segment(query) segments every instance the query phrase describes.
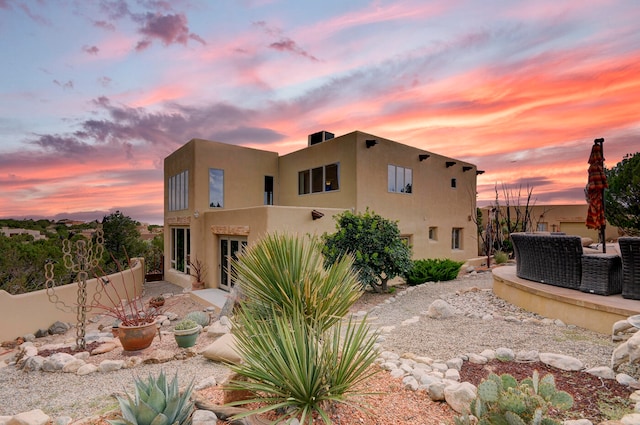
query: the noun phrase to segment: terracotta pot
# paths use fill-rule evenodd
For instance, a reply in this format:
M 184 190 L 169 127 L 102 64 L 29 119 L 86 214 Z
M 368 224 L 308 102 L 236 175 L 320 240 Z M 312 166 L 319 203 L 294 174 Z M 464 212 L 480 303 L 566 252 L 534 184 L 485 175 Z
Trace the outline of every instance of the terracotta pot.
M 154 308 L 157 308 L 162 306 L 166 303 L 165 302 L 164 300 L 150 300 L 149 303 L 150 306 Z
M 157 332 L 157 327 L 155 321 L 154 322 L 145 324 L 138 326 L 125 326 L 120 323 L 118 330 L 118 336 L 124 351 L 133 351 L 145 349 L 150 346 Z

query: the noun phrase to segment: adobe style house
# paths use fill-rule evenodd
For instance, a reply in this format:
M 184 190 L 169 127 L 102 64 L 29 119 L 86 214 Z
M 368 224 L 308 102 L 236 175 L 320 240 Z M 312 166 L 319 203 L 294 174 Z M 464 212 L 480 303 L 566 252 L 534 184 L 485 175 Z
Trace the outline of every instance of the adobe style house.
M 333 138 L 332 133 L 322 132 L 309 136 L 308 147 L 280 157 L 277 153 L 199 139 L 193 139 L 164 159 L 165 206 L 164 219 L 165 263 L 165 279 L 186 288 L 191 286 L 189 261 L 205 264 L 207 288 L 229 289 L 233 283 L 228 260 L 266 233 L 274 231 L 296 233 L 300 235 L 331 233 L 336 231 L 334 216 L 348 210 L 359 214 L 367 209 L 397 222 L 402 235 L 412 247 L 413 258 L 444 258 L 463 260 L 477 256 L 477 230 L 472 217 L 476 207 L 476 166 L 359 131 Z

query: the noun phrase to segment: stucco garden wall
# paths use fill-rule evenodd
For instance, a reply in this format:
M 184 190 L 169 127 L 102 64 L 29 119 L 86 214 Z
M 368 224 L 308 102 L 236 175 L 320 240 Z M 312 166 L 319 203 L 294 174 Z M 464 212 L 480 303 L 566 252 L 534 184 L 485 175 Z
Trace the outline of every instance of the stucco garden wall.
M 56 321 L 68 322 L 73 324 L 77 323 L 76 307 L 78 303 L 78 282 L 66 285 L 55 287 L 55 294 L 59 302 L 63 302 L 67 307 L 57 305 L 49 301 L 46 289 L 18 295 L 12 295 L 0 289 L 0 341 L 8 341 L 30 333 L 34 333 L 39 329 L 47 329 Z M 124 299 L 126 291 L 132 297 L 141 295 L 144 281 L 144 258 L 133 259 L 133 268 L 109 276 L 110 283 L 104 287 L 106 292 L 99 294 L 99 302 L 106 305 L 110 305 L 108 294 L 115 300 L 119 300 L 118 294 Z M 97 279 L 89 279 L 87 283 L 87 305 L 91 304 L 97 292 L 99 283 Z M 87 313 L 87 317 L 102 313 L 102 310 L 95 309 Z

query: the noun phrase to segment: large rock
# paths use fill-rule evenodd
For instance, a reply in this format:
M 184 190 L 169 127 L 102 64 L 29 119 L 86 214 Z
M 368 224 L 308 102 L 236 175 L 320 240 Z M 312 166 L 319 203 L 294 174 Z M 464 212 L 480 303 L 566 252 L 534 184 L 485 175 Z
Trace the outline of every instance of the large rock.
M 70 354 L 61 352 L 55 353 L 45 359 L 42 365 L 42 370 L 50 372 L 59 371 L 63 369 L 66 364 L 77 359 Z
M 237 352 L 236 341 L 234 334 L 229 333 L 220 337 L 202 351 L 202 355 L 209 360 L 227 363 L 233 363 L 238 364 L 243 360 Z
M 25 412 L 15 415 L 10 419 L 8 420 L 7 425 L 44 425 L 48 424 L 51 418 L 39 409 L 29 411 Z
M 476 398 L 477 394 L 477 388 L 472 384 L 468 382 L 463 382 L 461 383 L 447 386 L 444 390 L 445 399 L 446 401 L 452 409 L 459 413 L 469 412 L 470 404 L 472 400 Z
M 552 366 L 562 370 L 569 371 L 579 371 L 584 368 L 584 364 L 580 360 L 573 357 L 560 354 L 552 353 L 540 353 L 539 355 L 540 361 L 550 366 Z
M 426 313 L 428 317 L 436 319 L 441 319 L 451 317 L 456 313 L 452 306 L 445 301 L 440 299 L 437 299 L 430 304 Z
M 59 321 L 57 321 L 51 325 L 48 329 L 48 333 L 52 334 L 53 335 L 60 335 L 64 334 L 69 330 L 70 326 L 66 323 Z
M 628 361 L 632 363 L 638 362 L 640 359 L 640 333 L 637 332 L 631 336 L 627 341 L 628 353 Z

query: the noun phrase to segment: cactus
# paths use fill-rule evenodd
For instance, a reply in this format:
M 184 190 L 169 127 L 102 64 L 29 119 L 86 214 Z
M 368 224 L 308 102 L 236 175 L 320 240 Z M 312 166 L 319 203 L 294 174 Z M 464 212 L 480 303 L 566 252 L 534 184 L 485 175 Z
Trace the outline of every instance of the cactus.
M 513 376 L 506 374 L 501 375 L 491 374 L 478 386 L 478 397 L 471 402 L 469 412 L 477 418 L 478 425 L 557 425 L 558 422 L 544 416 L 551 407 L 561 410 L 568 410 L 573 404 L 573 399 L 567 392 L 556 390 L 554 375 L 548 374 L 541 378 L 536 370 L 532 377 L 518 382 Z M 470 425 L 472 421 L 470 415 L 466 415 L 455 418 L 456 425 Z
M 202 311 L 193 311 L 188 313 L 187 313 L 184 318 L 185 319 L 189 319 L 194 321 L 198 324 L 204 327 L 208 325 L 210 321 L 210 315 Z
M 150 375 L 146 382 L 136 377 L 135 384 L 135 397 L 127 394 L 126 398 L 117 396 L 121 411 L 121 417 L 114 420 L 107 420 L 112 425 L 143 425 L 160 424 L 187 425 L 191 424 L 191 416 L 195 405 L 189 400 L 193 387 L 193 381 L 181 395 L 178 386 L 177 373 L 170 383 L 162 371 L 157 379 Z

